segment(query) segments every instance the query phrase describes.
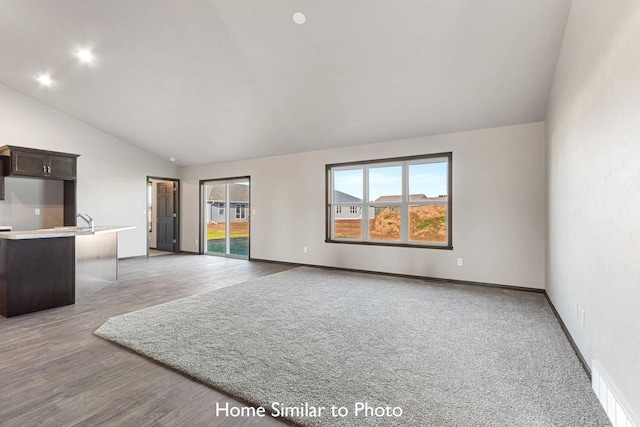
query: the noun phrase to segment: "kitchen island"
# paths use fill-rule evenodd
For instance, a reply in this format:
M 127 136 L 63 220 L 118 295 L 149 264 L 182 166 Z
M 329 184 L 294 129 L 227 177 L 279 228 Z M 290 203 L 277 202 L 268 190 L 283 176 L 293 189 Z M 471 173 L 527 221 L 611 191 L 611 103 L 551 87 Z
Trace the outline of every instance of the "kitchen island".
M 76 279 L 116 280 L 117 276 L 117 233 L 136 228 L 132 226 L 103 226 L 94 228 L 70 226 L 28 231 L 0 232 L 0 315 L 10 317 L 75 303 L 75 295 Z

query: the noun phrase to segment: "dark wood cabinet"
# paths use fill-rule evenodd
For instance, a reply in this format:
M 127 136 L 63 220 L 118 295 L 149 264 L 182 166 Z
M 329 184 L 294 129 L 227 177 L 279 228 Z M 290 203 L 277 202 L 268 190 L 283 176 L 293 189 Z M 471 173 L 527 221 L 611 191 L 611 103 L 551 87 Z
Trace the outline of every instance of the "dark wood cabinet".
M 51 238 L 7 239 L 0 239 L 0 315 L 5 318 L 75 303 L 75 237 L 56 237 Z M 63 181 L 63 220 L 65 226 L 75 226 L 76 203 L 77 155 L 15 146 L 2 146 L 0 150 L 0 200 L 4 200 L 4 178 L 8 176 L 18 178 L 31 178 Z
M 8 175 L 9 167 L 9 161 L 8 157 L 4 156 L 0 156 L 0 200 L 4 200 L 5 196 L 5 190 L 4 175 Z
M 13 151 L 10 158 L 11 162 L 11 169 L 10 171 L 11 175 L 31 176 L 42 177 L 47 176 L 47 169 L 48 157 L 42 154 L 26 152 Z
M 7 145 L 0 148 L 0 200 L 4 200 L 4 177 L 8 176 L 29 178 L 52 179 L 64 181 L 64 226 L 75 226 L 76 197 L 77 159 L 80 155 Z
M 75 180 L 77 175 L 76 170 L 76 166 L 77 162 L 76 157 L 60 156 L 49 156 L 48 177 L 66 180 Z
M 8 240 L 0 239 L 0 315 L 10 317 L 75 303 L 75 237 L 60 237 L 58 238 L 48 238 L 17 240 Z
M 77 159 L 78 155 L 41 150 L 12 146 L 6 146 L 0 149 L 0 153 L 9 158 L 9 168 L 8 175 L 14 176 L 33 177 L 66 180 L 75 180 L 77 175 L 76 168 Z

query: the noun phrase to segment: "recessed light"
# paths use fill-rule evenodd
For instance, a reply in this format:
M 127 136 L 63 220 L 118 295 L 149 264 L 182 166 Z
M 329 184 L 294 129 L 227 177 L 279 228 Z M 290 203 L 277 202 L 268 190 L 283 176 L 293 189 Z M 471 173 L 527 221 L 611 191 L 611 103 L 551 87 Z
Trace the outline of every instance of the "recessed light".
M 85 48 L 81 48 L 76 51 L 76 57 L 82 62 L 87 64 L 91 64 L 94 60 L 95 58 L 91 50 Z
M 293 20 L 295 23 L 300 25 L 305 23 L 306 21 L 306 17 L 303 13 L 299 12 L 295 12 L 293 15 Z
M 169 161 L 174 162 L 177 160 L 173 157 L 171 157 L 170 156 Z
M 37 76 L 36 75 L 36 80 L 43 86 L 47 87 L 51 87 L 53 85 L 53 81 L 49 75 L 47 74 L 41 74 Z

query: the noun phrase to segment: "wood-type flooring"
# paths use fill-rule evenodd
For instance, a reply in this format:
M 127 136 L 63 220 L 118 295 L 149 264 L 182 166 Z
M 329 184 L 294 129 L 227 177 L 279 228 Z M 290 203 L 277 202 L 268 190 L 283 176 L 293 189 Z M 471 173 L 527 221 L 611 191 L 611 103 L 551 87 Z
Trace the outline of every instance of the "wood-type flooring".
M 0 316 L 0 426 L 142 426 L 274 426 L 285 424 L 274 418 L 216 416 L 216 402 L 242 407 L 243 403 L 125 349 L 94 336 L 93 332 L 110 317 L 237 283 L 289 269 L 290 265 L 248 261 L 209 256 L 187 255 L 122 259 L 119 264 L 119 280 L 111 282 L 97 281 L 77 284 L 75 305 L 58 308 L 7 319 Z

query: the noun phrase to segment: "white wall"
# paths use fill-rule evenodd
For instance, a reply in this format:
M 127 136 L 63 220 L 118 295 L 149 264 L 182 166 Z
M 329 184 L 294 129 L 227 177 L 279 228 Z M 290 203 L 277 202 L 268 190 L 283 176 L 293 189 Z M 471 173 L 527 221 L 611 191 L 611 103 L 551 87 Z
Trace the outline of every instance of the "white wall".
M 585 358 L 599 360 L 635 412 L 640 415 L 640 268 L 640 3 L 636 0 L 580 0 L 573 3 L 558 64 L 547 117 L 548 211 L 547 291 Z M 574 313 L 575 303 L 585 309 L 586 323 L 583 328 Z
M 195 167 L 182 169 L 182 250 L 197 252 L 198 226 L 199 180 L 251 175 L 251 208 L 256 210 L 251 227 L 251 258 L 303 263 L 539 288 L 544 287 L 544 245 L 545 225 L 544 192 L 544 123 L 529 124 L 428 137 Z M 332 163 L 443 152 L 453 151 L 453 250 L 402 248 L 325 243 L 325 164 Z M 464 258 L 464 267 L 456 267 L 457 257 Z M 303 246 L 308 247 L 308 254 L 303 253 Z
M 119 257 L 145 255 L 147 248 L 146 216 L 143 212 L 146 208 L 146 194 L 147 176 L 176 177 L 177 169 L 171 162 L 165 161 L 101 131 L 10 89 L 0 84 L 0 145 L 6 144 L 80 154 L 78 161 L 78 185 L 77 189 L 78 211 L 90 214 L 95 220 L 97 225 L 134 225 L 137 229 L 120 233 L 119 240 Z

